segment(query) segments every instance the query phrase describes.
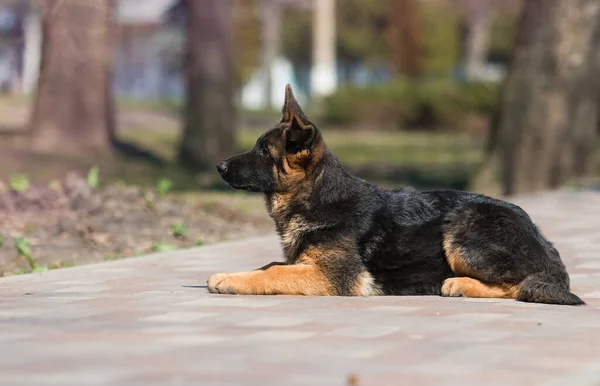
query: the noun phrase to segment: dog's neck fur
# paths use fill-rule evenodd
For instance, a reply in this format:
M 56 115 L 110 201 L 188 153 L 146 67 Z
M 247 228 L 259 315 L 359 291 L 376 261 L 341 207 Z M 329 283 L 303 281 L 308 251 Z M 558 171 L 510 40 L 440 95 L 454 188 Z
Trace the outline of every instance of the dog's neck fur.
M 357 183 L 365 183 L 345 170 L 335 155 L 325 149 L 322 156 L 313 167 L 311 172 L 293 188 L 288 191 L 266 194 L 265 199 L 267 210 L 275 223 L 276 229 L 280 237 L 285 257 L 288 263 L 294 263 L 298 258 L 300 241 L 304 234 L 324 229 L 332 225 L 319 220 L 318 212 L 329 206 L 347 200 L 355 194 Z M 342 185 L 346 189 L 339 189 Z

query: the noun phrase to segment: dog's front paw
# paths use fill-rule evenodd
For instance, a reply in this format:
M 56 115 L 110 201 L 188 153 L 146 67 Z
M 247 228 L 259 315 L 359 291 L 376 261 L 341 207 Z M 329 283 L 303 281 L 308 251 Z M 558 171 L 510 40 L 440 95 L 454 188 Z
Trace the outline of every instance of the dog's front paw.
M 207 287 L 210 293 L 230 294 L 235 294 L 239 293 L 239 289 L 236 286 L 236 274 L 219 273 L 213 275 L 209 278 L 207 282 Z
M 444 281 L 443 285 L 441 290 L 442 296 L 451 297 L 459 297 L 463 296 L 461 288 L 461 284 L 460 278 L 449 278 Z

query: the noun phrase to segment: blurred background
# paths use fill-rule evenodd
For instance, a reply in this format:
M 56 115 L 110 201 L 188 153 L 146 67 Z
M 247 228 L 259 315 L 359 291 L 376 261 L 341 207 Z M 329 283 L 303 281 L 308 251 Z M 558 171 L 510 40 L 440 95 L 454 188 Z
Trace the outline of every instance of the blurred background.
M 179 248 L 271 232 L 273 228 L 259 195 L 235 192 L 223 185 L 214 168 L 216 162 L 253 146 L 258 135 L 278 123 L 286 83 L 290 83 L 309 118 L 321 129 L 330 148 L 354 174 L 386 187 L 401 187 L 467 189 L 494 195 L 520 194 L 564 187 L 577 188 L 593 186 L 598 174 L 597 149 L 600 65 L 600 0 L 95 0 L 0 0 L 0 275 L 37 271 L 87 262 Z

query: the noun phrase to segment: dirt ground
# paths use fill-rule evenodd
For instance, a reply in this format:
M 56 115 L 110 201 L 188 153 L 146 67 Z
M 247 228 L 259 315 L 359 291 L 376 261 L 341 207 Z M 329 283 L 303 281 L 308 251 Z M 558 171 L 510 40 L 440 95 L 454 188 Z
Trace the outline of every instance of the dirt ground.
M 152 189 L 129 186 L 110 185 L 96 190 L 89 186 L 87 179 L 72 171 L 64 178 L 45 185 L 32 185 L 22 192 L 0 185 L 0 231 L 3 241 L 0 247 L 0 276 L 32 271 L 31 262 L 16 251 L 15 238 L 24 238 L 30 246 L 32 257 L 39 268 L 49 269 L 124 257 L 156 251 L 163 251 L 264 234 L 273 230 L 272 222 L 266 214 L 259 197 L 251 197 L 246 203 L 253 210 L 243 210 L 233 201 L 238 200 L 233 194 L 229 200 L 221 194 L 219 200 L 213 201 L 174 195 L 161 195 Z
M 108 155 L 103 157 L 110 161 L 106 167 L 100 161 L 102 180 L 111 183 L 98 189 L 89 188 L 85 174 L 90 166 L 97 163 L 97 159 L 75 158 L 60 154 L 36 154 L 29 151 L 22 137 L 30 111 L 29 101 L 21 98 L 0 98 L 0 238 L 0 276 L 31 271 L 32 262 L 40 269 L 50 269 L 218 242 L 263 234 L 273 231 L 272 221 L 267 215 L 261 197 L 230 194 L 226 192 L 212 193 L 198 188 L 190 195 L 170 193 L 162 196 L 148 186 L 154 183 L 139 184 L 134 176 L 143 175 L 143 180 L 154 181 L 165 175 L 171 178 L 177 188 L 181 188 L 181 179 L 192 179 L 188 174 L 172 175 L 173 170 L 152 170 L 148 165 Z M 180 125 L 179 117 L 172 112 L 135 108 L 121 108 L 116 116 L 120 134 L 143 128 L 145 133 L 159 132 L 176 133 Z M 12 189 L 9 179 L 19 173 L 27 174 L 31 180 L 29 188 L 21 192 Z M 14 239 L 23 240 L 30 246 L 32 260 L 19 255 Z M 120 169 L 128 186 L 114 184 L 115 178 L 110 178 L 110 167 Z M 60 176 L 64 177 L 49 185 L 49 181 Z

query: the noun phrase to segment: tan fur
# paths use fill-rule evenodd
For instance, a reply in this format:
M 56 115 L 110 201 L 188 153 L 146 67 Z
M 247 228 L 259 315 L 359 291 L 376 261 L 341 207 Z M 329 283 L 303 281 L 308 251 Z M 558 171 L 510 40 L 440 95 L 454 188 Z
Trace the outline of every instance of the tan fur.
M 323 157 L 325 150 L 324 142 L 320 141 L 314 147 L 312 151 L 311 158 L 311 162 L 309 166 L 308 164 L 308 169 L 309 173 L 312 173 L 319 160 Z
M 307 150 L 303 150 L 294 154 L 286 154 L 284 165 L 284 169 L 287 165 L 286 171 L 289 173 L 292 171 L 299 169 L 303 172 L 304 176 L 306 177 L 310 176 L 315 166 L 322 157 L 324 152 L 324 147 L 322 142 L 318 142 L 311 151 Z
M 246 295 L 295 295 L 318 296 L 329 296 L 334 295 L 334 289 L 320 270 L 315 265 L 307 264 L 295 264 L 293 265 L 273 265 L 264 270 L 226 274 L 222 273 L 211 276 L 208 281 L 208 290 L 213 293 L 220 293 Z
M 277 193 L 272 195 L 269 202 L 267 202 L 267 208 L 271 216 L 284 213 L 286 211 L 291 198 L 291 193 Z
M 353 291 L 353 295 L 358 296 L 376 296 L 383 295 L 381 288 L 376 284 L 372 276 L 368 272 L 364 272 L 359 276 Z
M 359 386 L 359 384 L 358 377 L 355 375 L 349 375 L 348 378 L 347 382 L 347 386 Z
M 461 277 L 465 276 L 472 277 L 478 277 L 477 273 L 466 263 L 462 257 L 460 248 L 455 245 L 453 237 L 451 234 L 445 234 L 444 237 L 443 245 L 447 260 L 449 264 L 451 269 L 455 275 Z
M 281 241 L 284 251 L 289 250 L 295 247 L 299 239 L 307 232 L 317 231 L 325 226 L 325 224 L 321 225 L 316 224 L 305 221 L 301 216 L 295 216 L 283 226 Z M 291 256 L 286 256 L 286 258 L 290 261 Z
M 330 259 L 334 259 L 344 256 L 342 248 L 346 244 L 342 242 L 333 244 L 326 249 L 314 247 L 308 247 L 294 264 L 271 263 L 259 270 L 228 274 L 222 273 L 211 276 L 208 281 L 208 288 L 210 292 L 219 293 L 237 294 L 274 295 L 280 294 L 285 295 L 330 296 L 336 295 L 335 290 L 320 267 Z M 369 284 L 369 280 L 365 276 L 363 284 L 367 292 L 373 292 L 375 287 Z
M 455 278 L 450 278 L 445 280 L 441 290 L 443 296 L 459 296 L 475 298 L 497 298 L 516 299 L 519 291 L 519 285 L 511 285 L 507 284 L 503 285 L 488 284 L 472 278 L 466 277 L 457 277 Z
M 277 218 L 285 214 L 287 211 L 289 203 L 293 200 L 301 200 L 308 196 L 312 190 L 312 186 L 318 176 L 313 177 L 312 172 L 316 163 L 323 154 L 323 145 L 317 144 L 310 159 L 309 165 L 305 164 L 306 157 L 309 157 L 307 150 L 294 154 L 288 154 L 283 157 L 283 171 L 280 171 L 276 165 L 273 168 L 273 173 L 278 183 L 278 191 L 286 193 L 276 193 L 270 196 L 267 206 L 269 213 L 277 223 Z M 301 219 L 297 218 L 284 226 L 287 230 L 288 235 L 283 234 L 283 238 L 291 239 L 296 237 L 299 232 L 316 228 L 308 225 Z M 290 244 L 287 241 L 283 244 Z
M 293 112 L 290 105 L 291 101 L 295 100 L 291 87 L 292 86 L 286 85 L 285 92 L 284 106 L 283 111 L 282 122 L 287 122 L 291 121 Z
M 348 251 L 348 246 L 352 244 L 352 240 L 348 237 L 344 237 L 331 242 L 326 245 L 312 246 L 314 245 L 308 246 L 302 254 L 298 261 L 302 263 L 319 264 L 325 264 L 333 259 L 344 259 Z
M 297 155 L 286 154 L 286 155 L 283 159 L 283 163 L 284 173 L 278 173 L 277 176 L 282 188 L 284 187 L 291 190 L 298 185 L 301 181 L 306 180 L 307 175 L 306 171 L 301 167 L 300 162 Z
M 480 277 L 479 273 L 468 264 L 463 258 L 461 249 L 455 245 L 453 235 L 447 232 L 444 236 L 443 246 L 445 251 L 446 257 L 452 271 L 457 277 L 445 280 L 441 290 L 443 296 L 459 296 L 477 298 L 503 298 L 516 299 L 519 289 L 519 285 L 504 283 L 500 284 L 490 283 L 485 283 L 475 278 Z

